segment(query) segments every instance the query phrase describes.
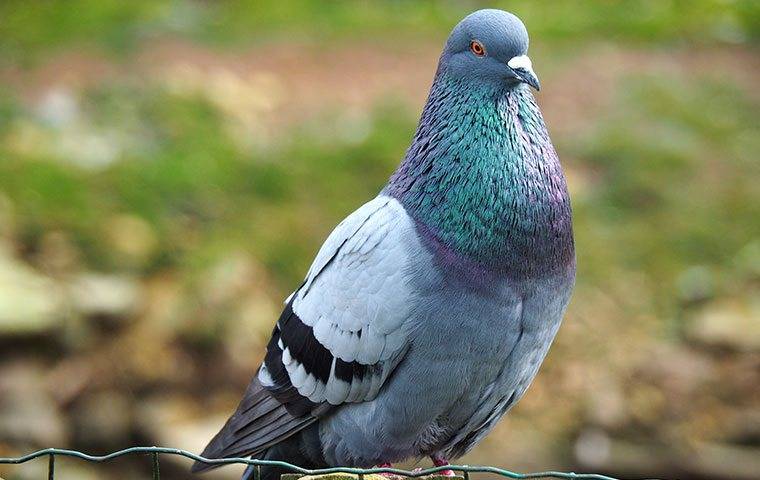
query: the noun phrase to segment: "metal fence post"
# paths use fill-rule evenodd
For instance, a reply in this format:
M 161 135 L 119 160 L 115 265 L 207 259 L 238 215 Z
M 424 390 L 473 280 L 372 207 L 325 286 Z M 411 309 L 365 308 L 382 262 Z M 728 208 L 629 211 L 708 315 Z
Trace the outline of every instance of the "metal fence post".
M 160 480 L 160 478 L 159 453 L 155 452 L 153 453 L 152 454 L 152 476 L 153 480 Z
M 55 457 L 54 453 L 49 455 L 48 470 L 48 480 L 54 480 L 55 473 Z

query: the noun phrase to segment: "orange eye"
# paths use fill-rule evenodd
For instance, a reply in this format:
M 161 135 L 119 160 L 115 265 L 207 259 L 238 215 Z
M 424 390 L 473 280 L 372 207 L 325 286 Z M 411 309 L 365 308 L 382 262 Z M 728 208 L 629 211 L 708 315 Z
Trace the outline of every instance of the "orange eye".
M 472 40 L 470 44 L 470 49 L 476 56 L 481 57 L 485 56 L 486 53 L 485 48 L 481 43 L 476 40 Z

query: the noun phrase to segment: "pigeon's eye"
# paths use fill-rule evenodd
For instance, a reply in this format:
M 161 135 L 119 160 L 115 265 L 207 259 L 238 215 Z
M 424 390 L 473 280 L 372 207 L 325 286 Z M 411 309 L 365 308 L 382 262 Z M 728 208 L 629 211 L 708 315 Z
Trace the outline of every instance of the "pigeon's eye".
M 472 40 L 470 44 L 470 49 L 476 56 L 481 57 L 485 56 L 486 53 L 485 48 L 481 43 L 476 40 Z

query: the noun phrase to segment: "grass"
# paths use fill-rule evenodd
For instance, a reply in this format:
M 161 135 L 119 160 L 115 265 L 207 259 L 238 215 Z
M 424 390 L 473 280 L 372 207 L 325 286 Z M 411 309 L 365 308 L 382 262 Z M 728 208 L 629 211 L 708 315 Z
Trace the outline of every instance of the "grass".
M 607 0 L 539 2 L 432 1 L 408 2 L 390 0 L 382 2 L 293 0 L 287 1 L 266 0 L 255 2 L 235 0 L 215 2 L 191 1 L 161 1 L 73 0 L 66 2 L 28 2 L 10 0 L 0 3 L 0 59 L 11 64 L 32 65 L 46 54 L 67 48 L 84 46 L 118 54 L 165 35 L 178 35 L 213 44 L 245 44 L 255 41 L 282 41 L 300 37 L 328 42 L 343 38 L 385 39 L 392 38 L 442 38 L 464 14 L 478 8 L 493 7 L 508 9 L 518 14 L 530 27 L 532 35 L 544 42 L 567 42 L 577 44 L 593 38 L 644 43 L 739 43 L 757 40 L 760 35 L 760 6 L 754 0 L 628 0 L 613 2 Z
M 106 167 L 71 165 L 78 153 L 55 150 L 62 134 L 7 100 L 2 107 L 0 188 L 13 202 L 19 235 L 33 252 L 47 231 L 64 231 L 82 249 L 87 266 L 96 269 L 130 268 L 145 273 L 162 268 L 191 268 L 223 251 L 244 249 L 263 261 L 284 289 L 297 282 L 320 240 L 337 221 L 380 189 L 405 149 L 414 126 L 414 114 L 398 104 L 375 109 L 367 135 L 357 143 L 327 138 L 311 124 L 296 126 L 290 141 L 268 149 L 241 149 L 225 126 L 224 115 L 203 97 L 172 94 L 158 86 L 114 87 L 92 92 L 84 98 L 80 121 L 98 132 L 131 132 L 123 151 Z M 756 102 L 724 82 L 643 77 L 633 79 L 608 115 L 590 135 L 564 146 L 575 160 L 568 167 L 594 177 L 575 203 L 582 282 L 601 282 L 612 264 L 623 270 L 646 271 L 656 285 L 673 286 L 678 275 L 692 264 L 730 270 L 733 258 L 759 234 L 757 221 L 760 197 L 754 153 L 758 150 Z M 121 215 L 134 216 L 149 224 L 160 245 L 138 264 L 124 264 L 120 254 L 103 238 L 112 218 Z M 30 146 L 22 146 L 29 135 L 37 140 Z M 674 293 L 665 287 L 663 298 Z
M 177 96 L 157 88 L 138 91 L 128 87 L 95 92 L 85 100 L 84 115 L 91 117 L 84 122 L 96 131 L 129 131 L 131 120 L 120 109 L 128 103 L 141 126 L 117 161 L 103 169 L 71 164 L 79 153 L 47 148 L 61 137 L 54 131 L 6 103 L 7 120 L 0 128 L 6 140 L 0 149 L 5 160 L 0 165 L 0 188 L 16 206 L 17 230 L 31 250 L 36 250 L 46 231 L 65 231 L 84 252 L 86 265 L 100 270 L 124 267 L 103 234 L 113 216 L 130 214 L 147 222 L 161 241 L 152 258 L 131 267 L 146 272 L 160 268 L 192 265 L 210 249 L 244 248 L 257 256 L 281 278 L 292 284 L 315 249 L 313 238 L 326 233 L 325 229 L 359 202 L 373 197 L 394 165 L 413 127 L 410 117 L 399 114 L 400 107 L 377 112 L 373 118 L 374 128 L 365 140 L 355 145 L 326 144 L 313 136 L 295 134 L 301 140 L 282 149 L 264 154 L 240 151 L 224 127 L 223 118 L 204 98 Z M 38 139 L 32 146 L 23 146 L 24 136 Z

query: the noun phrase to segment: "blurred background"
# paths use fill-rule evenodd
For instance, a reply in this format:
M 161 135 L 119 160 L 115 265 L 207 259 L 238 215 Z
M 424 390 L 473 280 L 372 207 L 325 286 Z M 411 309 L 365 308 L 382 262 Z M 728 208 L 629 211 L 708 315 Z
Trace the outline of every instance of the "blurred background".
M 567 174 L 573 199 L 579 279 L 569 312 L 543 368 L 524 399 L 462 463 L 491 464 L 515 470 L 577 470 L 619 475 L 691 479 L 759 479 L 760 467 L 760 2 L 753 0 L 366 2 L 299 0 L 220 1 L 70 0 L 65 2 L 4 0 L 0 5 L 0 457 L 55 446 L 101 453 L 138 444 L 200 450 L 231 412 L 259 362 L 284 298 L 298 285 L 319 245 L 339 220 L 378 192 L 405 152 L 425 99 L 443 42 L 454 24 L 471 10 L 492 5 L 518 13 L 531 33 L 531 58 L 544 86 L 538 97 Z M 148 478 L 150 459 L 132 456 L 103 466 L 59 459 L 56 479 Z M 0 467 L 0 477 L 16 480 L 44 478 L 45 460 L 18 467 Z M 163 479 L 189 478 L 188 461 L 162 459 Z M 233 480 L 241 470 L 231 466 L 204 478 Z

